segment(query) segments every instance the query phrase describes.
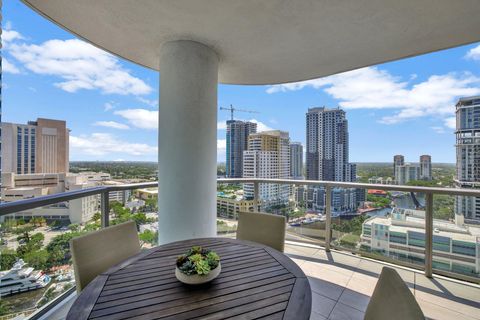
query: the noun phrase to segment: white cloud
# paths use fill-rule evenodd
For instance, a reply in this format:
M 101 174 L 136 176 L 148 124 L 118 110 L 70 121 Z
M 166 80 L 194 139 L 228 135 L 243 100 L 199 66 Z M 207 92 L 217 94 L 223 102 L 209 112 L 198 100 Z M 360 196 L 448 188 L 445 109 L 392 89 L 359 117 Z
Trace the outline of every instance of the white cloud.
M 98 121 L 94 123 L 95 126 L 99 126 L 111 128 L 123 130 L 127 130 L 130 127 L 124 124 L 113 121 Z
M 110 134 L 104 133 L 93 133 L 90 135 L 70 136 L 70 145 L 73 152 L 82 155 L 103 156 L 112 153 L 118 153 L 136 156 L 147 156 L 156 154 L 158 149 L 157 147 L 141 143 L 134 143 L 128 142 L 122 139 L 119 139 Z
M 271 86 L 267 89 L 267 93 L 272 93 L 299 90 L 306 87 L 321 89 L 339 101 L 340 106 L 347 109 L 395 109 L 399 111 L 393 115 L 381 119 L 381 123 L 390 124 L 396 123 L 406 120 L 423 116 L 434 116 L 444 118 L 453 114 L 455 101 L 458 97 L 475 95 L 480 93 L 480 78 L 476 77 L 470 73 L 451 73 L 444 75 L 432 75 L 426 81 L 414 84 L 408 82 L 413 80 L 403 81 L 384 70 L 373 67 L 368 67 L 323 78 L 296 83 L 284 84 Z
M 274 130 L 275 129 L 273 129 L 262 122 L 259 121 L 255 119 L 251 119 L 247 121 L 249 121 L 257 124 L 257 130 L 258 132 Z
M 449 117 L 445 119 L 444 118 L 444 122 L 445 126 L 451 129 L 456 129 L 456 118 L 455 116 L 453 117 Z
M 53 39 L 39 45 L 12 43 L 7 50 L 15 59 L 24 64 L 25 68 L 35 73 L 59 77 L 63 80 L 54 84 L 66 92 L 75 92 L 82 89 L 87 90 L 99 90 L 104 94 L 137 95 L 149 94 L 153 89 L 140 79 L 129 74 L 128 70 L 124 69 L 116 58 L 112 55 L 78 39 L 62 40 Z
M 158 107 L 158 100 L 152 100 L 141 97 L 137 97 L 137 100 L 148 105 L 152 107 Z
M 217 159 L 224 160 L 226 156 L 226 139 L 218 139 L 217 142 Z
M 14 30 L 11 30 L 6 28 L 6 29 L 2 31 L 2 36 L 1 34 L 2 41 L 2 45 L 5 47 L 7 47 L 10 42 L 17 40 L 24 40 L 25 38 L 18 32 Z
M 126 119 L 130 123 L 134 126 L 139 128 L 146 129 L 158 129 L 158 111 L 154 111 L 145 109 L 127 109 L 125 110 L 119 110 L 114 112 L 114 114 L 118 115 Z
M 478 46 L 469 50 L 465 56 L 466 59 L 479 60 L 480 60 L 480 45 L 478 45 Z
M 20 72 L 20 71 L 17 67 L 4 57 L 2 57 L 2 71 L 8 73 L 15 74 L 19 74 Z
M 106 112 L 111 110 L 115 108 L 115 105 L 114 107 L 113 103 L 108 102 L 104 104 L 104 111 Z
M 432 126 L 431 129 L 436 132 L 436 133 L 441 134 L 445 133 L 445 128 L 440 126 Z
M 245 120 L 241 119 L 237 119 L 237 120 L 244 121 L 249 121 L 257 124 L 257 131 L 260 132 L 265 131 L 274 130 L 264 123 L 255 119 Z M 217 123 L 217 130 L 226 130 L 227 126 L 226 125 L 226 121 L 220 121 L 218 122 Z

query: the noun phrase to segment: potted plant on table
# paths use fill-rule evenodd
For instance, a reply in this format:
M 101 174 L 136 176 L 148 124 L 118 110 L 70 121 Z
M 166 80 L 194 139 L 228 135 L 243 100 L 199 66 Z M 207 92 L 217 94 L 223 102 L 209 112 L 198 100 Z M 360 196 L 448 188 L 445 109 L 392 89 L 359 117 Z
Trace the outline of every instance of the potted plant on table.
M 199 246 L 194 246 L 185 253 L 177 258 L 175 274 L 178 280 L 186 284 L 196 285 L 209 282 L 216 278 L 220 273 L 221 269 L 220 258 L 217 253 L 211 250 L 203 248 Z

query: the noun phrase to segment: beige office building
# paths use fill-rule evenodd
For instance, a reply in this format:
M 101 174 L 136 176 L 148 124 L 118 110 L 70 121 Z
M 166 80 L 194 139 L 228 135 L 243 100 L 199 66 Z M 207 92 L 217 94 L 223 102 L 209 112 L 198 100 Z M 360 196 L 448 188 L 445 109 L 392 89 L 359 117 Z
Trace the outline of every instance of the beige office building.
M 3 173 L 29 174 L 38 173 L 67 173 L 69 170 L 69 130 L 67 129 L 65 121 L 38 118 L 37 121 L 29 121 L 28 124 L 2 123 L 2 150 L 1 165 Z
M 249 135 L 248 148 L 243 154 L 243 178 L 250 178 L 290 179 L 290 154 L 289 149 L 290 141 L 288 132 L 276 130 L 272 130 Z M 259 196 L 262 209 L 274 205 L 288 204 L 290 193 L 290 187 L 287 185 L 273 184 L 267 184 L 259 183 Z M 254 188 L 253 184 L 244 184 L 244 193 L 245 199 L 250 200 L 254 198 Z

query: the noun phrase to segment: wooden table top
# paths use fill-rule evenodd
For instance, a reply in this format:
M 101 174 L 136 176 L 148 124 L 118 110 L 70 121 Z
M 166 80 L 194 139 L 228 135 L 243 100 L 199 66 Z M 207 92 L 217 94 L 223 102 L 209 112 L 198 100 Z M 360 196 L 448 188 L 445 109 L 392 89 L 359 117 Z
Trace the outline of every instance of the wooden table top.
M 253 242 L 222 238 L 203 238 L 172 243 L 147 250 L 111 268 L 94 279 L 80 294 L 67 315 L 67 320 L 94 319 L 102 320 L 113 319 L 173 319 L 177 320 L 198 318 L 205 319 L 309 319 L 311 310 L 311 292 L 308 280 L 300 268 L 284 254 L 273 249 Z M 175 276 L 175 259 L 194 244 L 216 251 L 221 259 L 222 270 L 219 276 L 210 283 L 198 286 L 190 286 L 180 283 Z

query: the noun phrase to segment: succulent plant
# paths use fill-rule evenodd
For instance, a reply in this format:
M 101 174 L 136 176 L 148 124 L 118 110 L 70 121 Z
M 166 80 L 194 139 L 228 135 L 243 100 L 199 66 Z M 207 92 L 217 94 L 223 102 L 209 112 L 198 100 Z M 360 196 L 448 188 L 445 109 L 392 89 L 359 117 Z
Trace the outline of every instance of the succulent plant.
M 211 269 L 208 262 L 205 260 L 201 260 L 196 262 L 195 263 L 195 269 L 198 275 L 207 275 L 210 271 Z
M 192 275 L 196 274 L 201 275 L 206 275 L 212 270 L 218 267 L 220 260 L 220 258 L 218 254 L 208 249 L 205 249 L 199 246 L 195 246 L 190 248 L 186 253 L 177 257 L 176 265 L 182 273 L 188 275 Z

